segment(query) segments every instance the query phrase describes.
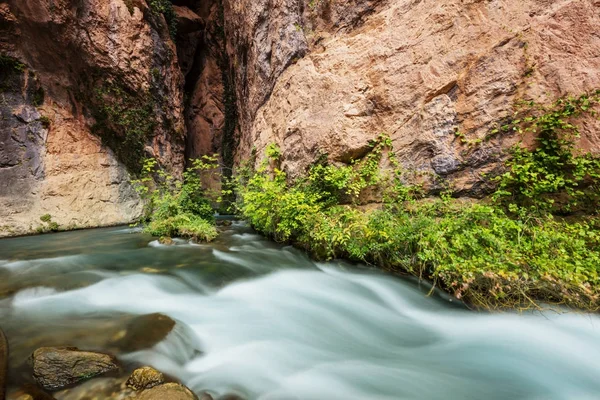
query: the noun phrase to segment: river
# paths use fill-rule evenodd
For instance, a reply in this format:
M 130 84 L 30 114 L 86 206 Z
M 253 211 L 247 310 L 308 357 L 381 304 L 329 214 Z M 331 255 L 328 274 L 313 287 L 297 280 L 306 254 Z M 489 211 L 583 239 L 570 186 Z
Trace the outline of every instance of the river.
M 23 376 L 21 362 L 37 347 L 44 345 L 70 345 L 113 352 L 128 365 L 150 365 L 179 379 L 198 393 L 206 389 L 217 395 L 237 393 L 248 399 L 329 399 L 507 400 L 600 399 L 600 319 L 595 315 L 555 312 L 486 314 L 471 311 L 442 294 L 427 296 L 427 289 L 412 280 L 395 277 L 343 262 L 317 263 L 298 250 L 273 243 L 252 232 L 244 223 L 236 222 L 213 243 L 196 245 L 178 240 L 174 246 L 160 245 L 156 240 L 132 228 L 109 228 L 0 240 L 0 322 L 10 340 L 13 385 Z M 133 317 L 160 312 L 178 322 L 166 338 L 149 349 L 117 345 Z

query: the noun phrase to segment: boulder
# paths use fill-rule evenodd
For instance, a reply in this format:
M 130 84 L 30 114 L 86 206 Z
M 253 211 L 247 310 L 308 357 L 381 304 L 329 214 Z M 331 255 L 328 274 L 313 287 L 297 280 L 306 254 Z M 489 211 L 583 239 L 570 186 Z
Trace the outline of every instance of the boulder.
M 110 345 L 122 352 L 132 352 L 152 347 L 164 339 L 171 331 L 175 325 L 175 321 L 163 314 L 155 313 L 137 317 L 129 322 L 124 330 L 111 341 Z
M 143 391 L 134 399 L 138 400 L 198 400 L 198 397 L 186 387 L 180 384 L 174 383 L 167 383 Z
M 131 375 L 127 381 L 127 386 L 132 388 L 138 390 L 148 389 L 164 383 L 164 375 L 160 372 L 150 367 L 143 367 L 135 370 Z
M 36 350 L 31 357 L 31 361 L 33 369 L 33 376 L 36 382 L 46 390 L 54 391 L 111 371 L 115 371 L 119 369 L 116 359 L 109 355 L 95 352 L 83 351 L 73 347 L 62 348 L 54 347 L 44 347 Z

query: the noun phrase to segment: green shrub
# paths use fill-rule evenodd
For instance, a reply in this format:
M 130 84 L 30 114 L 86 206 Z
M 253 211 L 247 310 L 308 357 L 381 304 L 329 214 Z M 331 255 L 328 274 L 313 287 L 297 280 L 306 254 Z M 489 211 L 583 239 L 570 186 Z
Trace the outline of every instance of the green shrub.
M 522 104 L 511 124 L 505 125 L 504 129 L 533 134 L 537 137 L 535 149 L 527 149 L 518 144 L 512 149 L 511 156 L 507 163 L 507 171 L 495 179 L 498 183 L 498 189 L 494 195 L 495 200 L 503 204 L 529 208 L 529 211 L 559 213 L 564 214 L 592 207 L 593 211 L 598 203 L 600 191 L 600 158 L 588 153 L 580 154 L 575 150 L 575 141 L 580 135 L 578 127 L 575 123 L 576 119 L 584 115 L 598 116 L 595 108 L 600 102 L 600 91 L 592 95 L 583 95 L 577 98 L 568 98 L 560 99 L 549 107 L 545 107 L 532 102 Z
M 559 303 L 589 310 L 597 310 L 600 306 L 600 220 L 592 218 L 570 222 L 556 220 L 551 214 L 531 213 L 531 209 L 516 205 L 505 208 L 495 204 L 458 202 L 445 196 L 440 199 L 416 201 L 421 197 L 421 189 L 403 185 L 401 171 L 380 172 L 380 163 L 383 153 L 395 166 L 395 155 L 386 137 L 382 136 L 372 147 L 372 153 L 350 165 L 335 166 L 320 162 L 312 167 L 305 178 L 289 183 L 285 173 L 265 162 L 254 173 L 244 170 L 238 189 L 238 210 L 257 230 L 279 241 L 293 242 L 320 259 L 344 258 L 376 265 L 387 270 L 415 275 L 432 281 L 472 305 L 488 308 L 523 307 L 538 307 L 540 302 Z M 385 195 L 383 204 L 375 210 L 365 211 L 355 206 L 364 190 L 382 190 Z
M 212 241 L 218 236 L 217 231 L 213 224 L 206 220 L 194 214 L 185 213 L 162 219 L 152 219 L 145 229 L 146 232 L 158 237 L 184 237 L 193 239 L 195 241 Z
M 209 172 L 217 168 L 217 158 L 205 156 L 201 159 L 193 160 L 192 166 L 183 173 L 183 180 L 178 180 L 158 167 L 158 162 L 154 159 L 144 159 L 141 178 L 132 182 L 138 192 L 145 200 L 147 205 L 145 213 L 147 222 L 145 231 L 155 236 L 178 236 L 200 241 L 211 241 L 218 235 L 214 225 L 214 211 L 211 205 L 211 200 L 207 197 L 207 193 L 202 187 L 200 173 Z

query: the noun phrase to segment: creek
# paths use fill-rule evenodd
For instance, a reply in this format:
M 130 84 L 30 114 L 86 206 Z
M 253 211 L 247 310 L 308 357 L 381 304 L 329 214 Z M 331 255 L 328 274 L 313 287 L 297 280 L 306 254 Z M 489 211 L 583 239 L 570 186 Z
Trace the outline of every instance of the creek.
M 127 365 L 150 365 L 178 379 L 198 393 L 207 390 L 217 395 L 236 393 L 249 400 L 300 399 L 530 400 L 600 399 L 600 319 L 594 314 L 547 312 L 489 314 L 470 311 L 455 300 L 437 292 L 428 297 L 429 287 L 361 266 L 342 262 L 316 263 L 300 251 L 262 238 L 241 222 L 233 222 L 214 243 L 194 245 L 180 239 L 169 247 L 133 228 L 107 228 L 0 240 L 0 324 L 7 334 L 11 350 L 10 384 L 18 385 L 25 375 L 22 364 L 37 346 L 64 345 L 112 352 Z M 120 345 L 133 317 L 162 312 L 177 322 L 165 339 L 149 348 L 133 343 Z M 152 336 L 152 318 L 142 330 Z

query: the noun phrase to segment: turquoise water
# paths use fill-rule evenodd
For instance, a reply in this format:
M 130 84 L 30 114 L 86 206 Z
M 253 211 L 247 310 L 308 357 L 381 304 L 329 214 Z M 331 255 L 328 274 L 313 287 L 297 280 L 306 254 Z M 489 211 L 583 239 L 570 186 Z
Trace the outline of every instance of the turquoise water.
M 100 229 L 0 240 L 0 321 L 9 338 L 11 349 L 11 382 L 15 386 L 28 378 L 24 362 L 33 349 L 45 345 L 69 345 L 113 352 L 127 365 L 149 364 L 179 379 L 199 393 L 206 389 L 217 395 L 237 393 L 248 399 L 422 399 L 427 400 L 600 399 L 600 320 L 594 315 L 549 312 L 526 315 L 507 314 L 495 315 L 471 312 L 443 295 L 429 296 L 417 283 L 343 263 L 315 263 L 297 250 L 268 242 L 241 223 L 233 223 L 214 244 L 195 245 L 179 240 L 175 246 L 162 246 L 151 237 L 129 228 Z M 161 312 L 178 322 L 167 338 L 149 348 L 139 345 L 152 334 L 152 326 L 145 326 L 141 337 L 124 346 L 122 338 L 136 317 Z

